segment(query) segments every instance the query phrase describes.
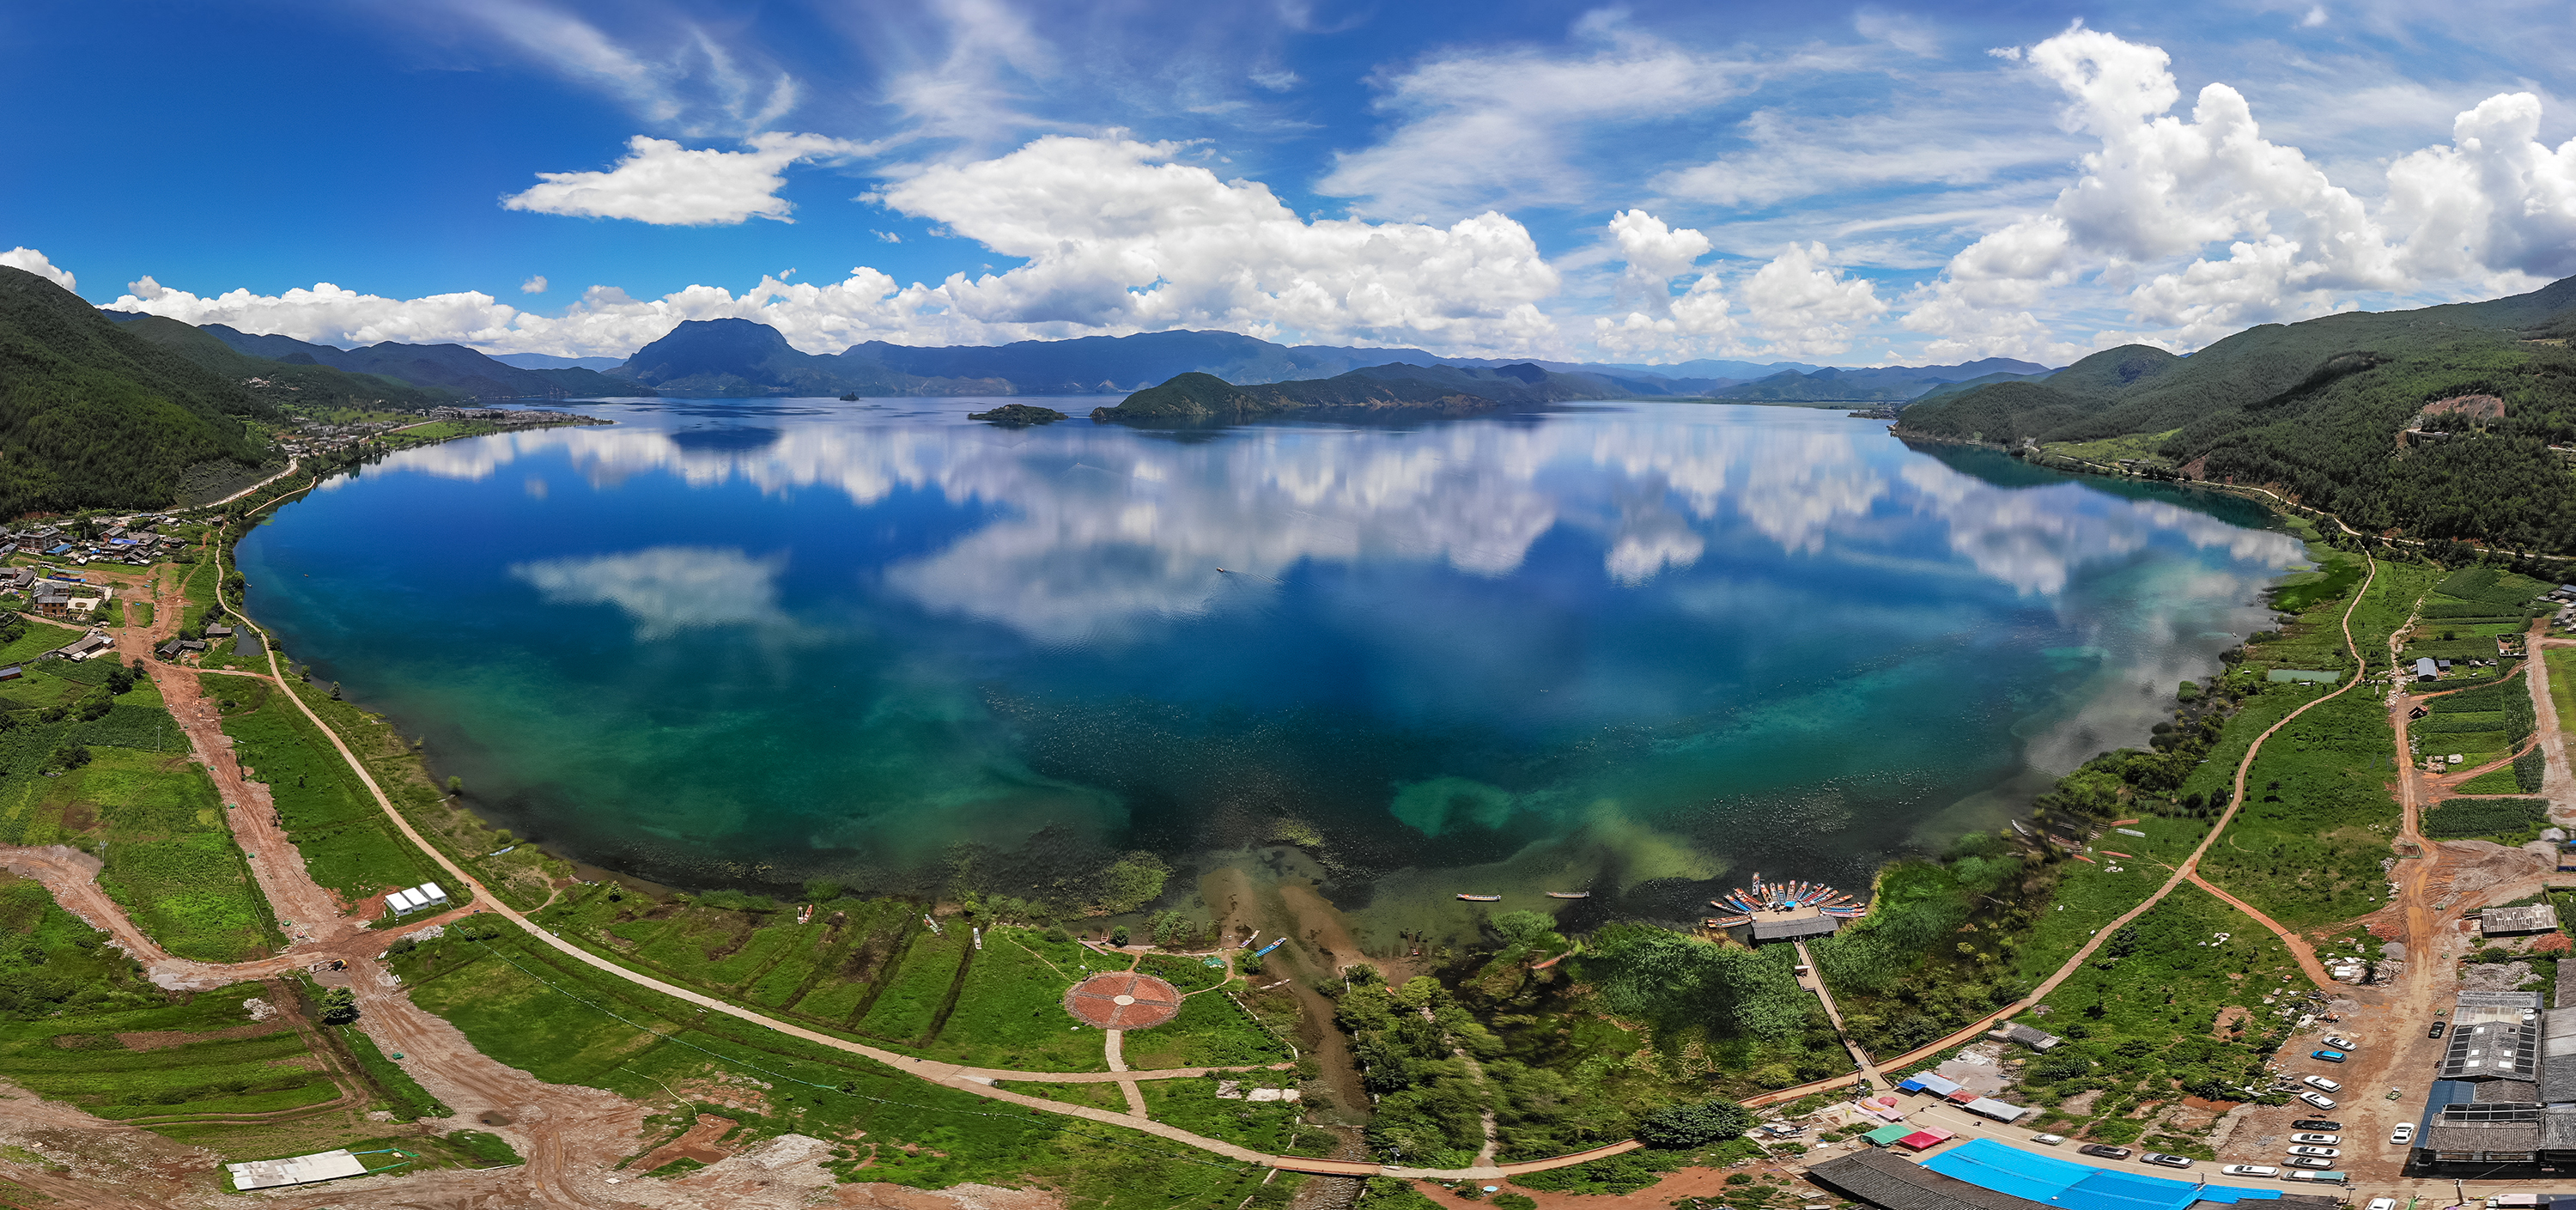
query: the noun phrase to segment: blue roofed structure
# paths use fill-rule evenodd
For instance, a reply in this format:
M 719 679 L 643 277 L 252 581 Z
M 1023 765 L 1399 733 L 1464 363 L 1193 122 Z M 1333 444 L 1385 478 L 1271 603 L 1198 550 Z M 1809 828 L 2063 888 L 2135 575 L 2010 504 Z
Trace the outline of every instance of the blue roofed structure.
M 2199 1201 L 2224 1205 L 2277 1202 L 2284 1196 L 2281 1190 L 2208 1185 L 2130 1172 L 2116 1171 L 2017 1149 L 1995 1140 L 1981 1138 L 1923 1161 L 1921 1166 L 1954 1179 L 2044 1205 L 2086 1210 L 2184 1210 Z

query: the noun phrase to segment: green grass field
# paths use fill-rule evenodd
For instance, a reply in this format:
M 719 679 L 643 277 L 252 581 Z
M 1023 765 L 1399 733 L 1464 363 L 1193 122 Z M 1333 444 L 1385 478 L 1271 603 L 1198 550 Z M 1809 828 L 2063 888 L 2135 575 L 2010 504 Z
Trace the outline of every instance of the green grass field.
M 872 1062 L 695 1009 L 572 961 L 497 923 L 499 935 L 480 943 L 454 933 L 395 959 L 419 1005 L 452 1021 L 486 1054 L 550 1081 L 590 1085 L 661 1103 L 722 1086 L 765 1107 L 706 1106 L 746 1125 L 742 1142 L 792 1131 L 829 1139 L 866 1138 L 844 1149 L 834 1168 L 849 1178 L 937 1189 L 966 1181 L 1045 1186 L 1084 1210 L 1160 1210 L 1183 1207 L 1229 1210 L 1250 1195 L 1265 1171 L 1220 1161 L 1130 1131 L 1030 1111 L 906 1077 Z
M 396 832 L 337 751 L 290 702 L 279 700 L 265 681 L 200 673 L 202 688 L 209 698 L 236 703 L 224 708 L 223 729 L 235 742 L 237 755 L 251 776 L 268 784 L 284 826 L 301 851 L 313 880 L 350 901 L 436 878 L 436 868 Z
M 2264 746 L 2247 777 L 2247 803 L 2202 861 L 2203 875 L 2284 924 L 2296 928 L 2351 918 L 2376 909 L 2385 879 L 2379 863 L 2387 854 L 2400 814 L 2389 790 L 2395 771 L 2393 735 L 2378 696 L 2357 689 L 2320 704 L 2281 729 Z
M 173 753 L 98 745 L 89 764 L 54 777 L 23 775 L 0 779 L 0 829 L 23 844 L 74 844 L 98 853 L 105 864 L 97 880 L 145 932 L 177 956 L 228 963 L 264 956 L 284 943 L 226 823 L 212 780 L 195 762 Z M 165 711 L 135 707 L 174 729 Z

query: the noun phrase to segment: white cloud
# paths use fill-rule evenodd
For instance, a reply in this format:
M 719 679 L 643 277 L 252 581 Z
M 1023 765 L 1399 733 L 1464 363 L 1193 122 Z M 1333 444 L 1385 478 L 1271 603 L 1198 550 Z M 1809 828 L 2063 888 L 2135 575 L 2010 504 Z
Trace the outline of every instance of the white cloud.
M 1584 174 L 1569 162 L 1580 145 L 1610 123 L 1668 118 L 1738 95 L 1758 80 L 1755 68 L 1696 54 L 1628 28 L 1617 13 L 1594 13 L 1579 22 L 1574 33 L 1592 49 L 1578 58 L 1529 48 L 1435 58 L 1387 80 L 1376 107 L 1397 117 L 1396 127 L 1374 147 L 1337 154 L 1334 168 L 1315 188 L 1322 194 L 1360 199 L 1354 210 L 1377 215 L 1461 214 L 1489 206 L 1567 204 L 1588 200 Z
M 1669 281 L 1687 271 L 1711 246 L 1702 231 L 1672 227 L 1641 210 L 1623 211 L 1609 225 L 1625 260 L 1617 303 L 1635 306 L 1623 317 L 1594 319 L 1594 342 L 1604 355 L 1619 359 L 1642 357 L 1679 360 L 1705 355 L 1802 357 L 1832 355 L 1848 350 L 1855 326 L 1888 310 L 1870 281 L 1845 277 L 1822 242 L 1790 245 L 1743 282 L 1738 292 L 1746 308 L 1740 318 L 1732 309 L 1718 270 L 1701 273 L 1678 298 L 1670 293 Z
M 542 275 L 533 275 L 521 284 L 520 289 L 523 294 L 542 294 L 548 289 L 548 280 Z
M 2311 7 L 2299 23 L 2301 28 L 2316 28 L 2326 25 L 2330 18 L 2325 8 L 2321 4 Z
M 1174 146 L 1120 140 L 1049 137 L 998 159 L 927 168 L 880 191 L 873 199 L 1026 263 L 1003 272 L 907 286 L 863 265 L 838 282 L 792 284 L 770 276 L 739 296 L 719 287 L 695 286 L 652 300 L 637 300 L 612 287 L 594 287 L 559 315 L 518 310 L 477 292 L 395 300 L 323 284 L 268 297 L 241 290 L 206 298 L 143 278 L 112 307 L 332 343 L 455 341 L 497 351 L 622 355 L 685 320 L 736 317 L 772 324 L 801 349 L 831 353 L 868 338 L 920 344 L 979 343 L 1186 328 L 1219 328 L 1293 340 L 1424 345 L 1450 352 L 1532 353 L 1554 350 L 1557 330 L 1536 304 L 1554 295 L 1560 280 L 1521 224 L 1491 212 L 1446 225 L 1300 219 L 1258 182 L 1223 180 L 1204 167 L 1173 162 Z
M 1291 70 L 1281 69 L 1280 70 L 1251 73 L 1248 77 L 1254 84 L 1269 91 L 1285 93 L 1292 90 L 1303 81 L 1299 74 Z
M 1833 355 L 1849 348 L 1851 326 L 1884 312 L 1887 305 L 1876 297 L 1873 282 L 1843 277 L 1841 270 L 1830 265 L 1830 252 L 1822 242 L 1792 245 L 1754 274 L 1742 290 L 1751 316 L 1769 343 L 1771 352 L 1796 357 Z
M 2080 161 L 2081 175 L 2044 210 L 1996 229 L 1953 257 L 1941 279 L 1916 295 L 1902 325 L 1937 337 L 1925 351 L 1940 358 L 2007 353 L 2051 361 L 2126 339 L 2191 349 L 2258 323 L 2295 321 L 2357 306 L 2356 296 L 2447 289 L 2467 294 L 2526 288 L 2576 269 L 2576 140 L 2553 150 L 2536 141 L 2541 102 L 2527 92 L 2495 96 L 2458 117 L 2451 144 L 2416 151 L 2386 168 L 2386 199 L 2376 212 L 2297 149 L 2264 139 L 2244 95 L 2222 82 L 2202 88 L 2187 119 L 2171 113 L 2181 97 L 2164 51 L 2078 26 L 2019 56 L 2066 95 L 2065 126 L 2099 141 Z M 2067 286 L 2125 288 L 2131 330 L 2097 334 L 2089 345 L 2063 340 L 2040 314 Z
M 76 278 L 72 273 L 54 266 L 42 251 L 22 246 L 17 246 L 5 252 L 0 252 L 0 265 L 20 269 L 48 279 L 66 290 L 76 290 Z
M 615 96 L 649 124 L 691 135 L 712 133 L 745 134 L 765 129 L 794 109 L 800 97 L 799 83 L 787 72 L 760 65 L 744 66 L 741 56 L 694 23 L 678 22 L 669 31 L 666 50 L 656 55 L 618 40 L 587 21 L 544 4 L 517 0 L 458 0 L 431 10 L 441 17 L 453 12 L 483 26 L 519 51 L 574 80 Z
M 791 204 L 775 194 L 785 184 L 784 169 L 794 163 L 867 154 L 874 146 L 819 135 L 770 132 L 750 137 L 750 151 L 691 150 L 674 141 L 638 135 L 629 140 L 629 151 L 611 170 L 538 174 L 543 183 L 502 200 L 505 208 L 569 216 L 630 219 L 658 225 L 732 225 L 755 216 L 790 223 Z

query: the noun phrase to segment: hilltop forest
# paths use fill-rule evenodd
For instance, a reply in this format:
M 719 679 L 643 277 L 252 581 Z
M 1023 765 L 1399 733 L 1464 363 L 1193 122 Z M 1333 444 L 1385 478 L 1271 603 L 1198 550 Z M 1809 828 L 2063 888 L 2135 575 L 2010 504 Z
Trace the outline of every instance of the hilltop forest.
M 2046 377 L 1999 383 L 1925 399 L 1905 409 L 1896 430 L 1900 436 L 2041 446 L 2047 452 L 2082 443 L 2122 443 L 2143 454 L 2150 473 L 2268 487 L 2338 515 L 2357 530 L 2472 541 L 2522 550 L 2576 551 L 2576 411 L 2576 359 L 2564 342 L 2576 329 L 2576 278 L 2524 296 L 2402 312 L 2354 313 L 2247 330 L 2186 358 L 2138 345 L 2108 350 Z M 2463 412 L 2425 413 L 2427 403 L 2489 395 L 2503 402 L 2502 418 Z
M 274 418 L 276 411 L 237 383 L 111 323 L 80 298 L 33 274 L 0 266 L 0 516 L 32 511 L 165 506 L 174 500 L 192 471 L 220 465 L 246 470 L 267 461 L 267 451 L 243 424 L 244 418 Z

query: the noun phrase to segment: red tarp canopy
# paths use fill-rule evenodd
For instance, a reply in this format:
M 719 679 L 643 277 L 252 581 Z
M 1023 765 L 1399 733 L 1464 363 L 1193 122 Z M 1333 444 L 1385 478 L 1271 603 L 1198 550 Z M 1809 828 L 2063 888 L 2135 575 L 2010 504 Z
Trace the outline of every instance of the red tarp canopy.
M 1908 1135 L 1897 1141 L 1900 1145 L 1917 1150 L 1925 1149 L 1955 1137 L 1951 1132 L 1927 1128 Z

